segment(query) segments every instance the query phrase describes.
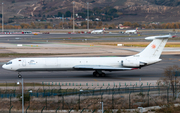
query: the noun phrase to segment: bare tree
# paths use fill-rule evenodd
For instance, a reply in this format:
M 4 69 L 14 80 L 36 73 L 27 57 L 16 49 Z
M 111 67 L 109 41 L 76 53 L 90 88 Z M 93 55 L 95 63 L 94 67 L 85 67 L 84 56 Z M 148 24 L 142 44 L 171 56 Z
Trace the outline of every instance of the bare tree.
M 175 95 L 175 84 L 179 83 L 178 82 L 177 77 L 179 76 L 175 76 L 176 74 L 180 72 L 180 67 L 176 65 L 172 65 L 174 66 L 170 66 L 164 69 L 164 73 L 162 74 L 164 75 L 163 82 L 167 85 L 171 85 L 171 88 L 173 92 L 173 98 Z

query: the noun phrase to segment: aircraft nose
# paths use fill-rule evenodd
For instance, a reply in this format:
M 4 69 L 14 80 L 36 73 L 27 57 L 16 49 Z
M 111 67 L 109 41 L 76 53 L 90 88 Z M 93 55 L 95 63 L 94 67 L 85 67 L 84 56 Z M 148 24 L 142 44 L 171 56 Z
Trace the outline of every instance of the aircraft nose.
M 7 70 L 11 70 L 11 67 L 5 64 L 2 66 L 2 68 Z
M 4 69 L 6 69 L 6 65 L 5 64 L 1 67 Z
M 12 66 L 11 66 L 4 64 L 2 67 L 3 69 L 8 70 L 13 70 Z

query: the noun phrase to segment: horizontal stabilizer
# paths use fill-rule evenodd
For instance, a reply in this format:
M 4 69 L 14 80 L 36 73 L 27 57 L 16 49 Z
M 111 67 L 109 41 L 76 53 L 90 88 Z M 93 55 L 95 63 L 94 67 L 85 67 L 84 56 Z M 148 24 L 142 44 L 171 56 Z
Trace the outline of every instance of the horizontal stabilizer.
M 153 36 L 147 37 L 144 39 L 149 40 L 160 39 L 164 39 L 173 38 L 176 36 L 168 35 L 164 35 L 160 36 Z

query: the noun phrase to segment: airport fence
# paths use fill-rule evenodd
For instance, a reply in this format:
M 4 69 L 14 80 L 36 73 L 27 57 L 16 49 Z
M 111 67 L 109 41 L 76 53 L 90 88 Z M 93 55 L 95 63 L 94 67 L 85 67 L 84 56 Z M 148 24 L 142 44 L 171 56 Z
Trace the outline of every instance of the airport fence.
M 69 82 L 70 83 L 66 82 L 42 82 L 43 87 L 44 86 L 48 86 L 46 85 L 51 86 L 90 86 L 88 87 L 93 86 L 107 86 L 111 87 L 109 86 L 114 87 L 123 86 L 127 87 L 125 86 L 134 86 L 132 85 L 137 86 L 144 86 L 148 85 L 155 86 L 158 84 L 155 82 L 144 82 L 138 81 L 140 82 L 104 82 L 106 83 L 102 82 L 97 82 L 93 83 L 95 82 L 90 83 L 86 82 L 77 83 L 73 83 Z
M 179 98 L 180 90 L 180 85 L 176 85 L 175 87 L 163 85 L 161 85 L 151 86 L 150 83 L 147 87 L 142 85 L 138 86 L 135 85 L 131 86 L 123 86 L 119 85 L 118 88 L 116 85 L 113 87 L 108 86 L 104 87 L 103 86 L 99 87 L 81 87 L 71 88 L 71 87 L 64 89 L 62 85 L 57 89 L 53 89 L 53 87 L 49 88 L 45 87 L 37 89 L 24 89 L 25 91 L 24 90 L 25 107 L 27 111 L 38 110 L 42 111 L 45 110 L 56 110 L 54 111 L 65 110 L 71 111 L 73 110 L 81 112 L 86 111 L 92 112 L 96 112 L 102 108 L 102 104 L 101 104 L 103 101 L 103 105 L 105 112 L 110 112 L 111 109 L 116 110 L 116 113 L 118 110 L 129 109 L 135 109 L 139 107 L 160 106 L 172 103 L 179 103 L 180 101 L 180 96 Z M 21 87 L 18 88 L 20 89 L 9 90 L 11 89 L 0 89 L 0 109 L 5 109 L 14 110 L 21 109 Z

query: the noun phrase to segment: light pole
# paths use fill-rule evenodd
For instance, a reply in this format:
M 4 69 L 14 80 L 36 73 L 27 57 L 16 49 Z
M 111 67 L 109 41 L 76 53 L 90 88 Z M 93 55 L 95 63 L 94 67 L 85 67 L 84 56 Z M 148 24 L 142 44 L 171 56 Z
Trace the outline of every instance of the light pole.
M 62 27 L 64 30 L 64 14 L 62 14 L 62 21 L 63 19 Z
M 75 29 L 74 20 L 74 6 L 75 2 L 73 2 L 73 35 L 75 33 Z
M 89 2 L 87 2 L 87 29 L 89 32 Z
M 4 32 L 4 25 L 3 12 L 3 4 L 5 3 L 2 3 L 2 32 Z
M 23 81 L 23 77 L 21 81 L 17 82 L 18 85 L 19 83 L 20 82 L 21 82 L 22 86 L 22 113 L 24 113 L 24 94 Z
M 102 106 L 101 104 L 102 108 L 102 113 L 104 113 L 103 102 L 104 101 L 101 102 Z

